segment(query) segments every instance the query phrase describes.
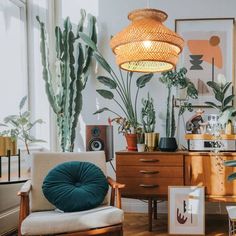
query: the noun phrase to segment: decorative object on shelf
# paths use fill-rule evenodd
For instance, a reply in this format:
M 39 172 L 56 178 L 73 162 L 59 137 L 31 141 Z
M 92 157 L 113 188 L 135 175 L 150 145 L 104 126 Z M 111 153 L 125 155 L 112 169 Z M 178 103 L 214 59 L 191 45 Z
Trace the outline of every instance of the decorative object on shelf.
M 209 122 L 204 122 L 203 117 L 204 111 L 200 109 L 198 109 L 193 116 L 189 118 L 189 119 L 186 123 L 186 131 L 192 133 L 192 134 L 196 134 L 205 133 L 206 131 L 206 127 L 208 123 Z
M 86 18 L 86 14 L 84 10 L 80 10 L 81 18 L 77 28 L 77 32 L 75 35 L 72 30 L 72 25 L 68 16 L 64 22 L 64 30 L 57 26 L 55 29 L 56 39 L 56 76 L 51 75 L 49 61 L 49 51 L 44 23 L 40 21 L 39 17 L 37 17 L 41 30 L 41 51 L 43 70 L 43 77 L 49 102 L 56 116 L 58 131 L 60 140 L 60 144 L 62 151 L 73 151 L 76 134 L 76 129 L 78 122 L 78 118 L 82 108 L 82 91 L 85 87 L 88 79 L 90 63 L 92 56 L 92 49 L 86 45 L 85 47 L 80 40 L 80 33 L 85 31 L 84 23 Z M 88 37 L 95 45 L 97 41 L 96 26 L 96 18 L 88 13 L 87 21 L 88 19 L 88 24 L 86 30 L 88 33 Z M 74 48 L 78 49 L 77 58 L 75 58 Z
M 176 19 L 175 24 L 175 31 L 183 37 L 186 43 L 180 58 L 179 61 L 179 65 L 187 68 L 189 72 L 189 77 L 195 85 L 199 93 L 199 96 L 197 100 L 190 99 L 190 102 L 195 106 L 206 106 L 205 101 L 212 101 L 212 94 L 206 84 L 208 80 L 216 81 L 216 75 L 220 73 L 224 74 L 227 78 L 227 82 L 231 82 L 234 74 L 234 26 L 235 18 L 202 18 L 198 19 Z
M 97 61 L 108 73 L 111 77 L 102 76 L 98 76 L 97 80 L 108 88 L 108 90 L 102 89 L 96 90 L 102 97 L 109 100 L 113 100 L 123 113 L 122 115 L 116 111 L 112 110 L 107 107 L 102 107 L 93 114 L 98 114 L 103 112 L 108 111 L 114 114 L 117 117 L 109 120 L 114 121 L 119 124 L 119 133 L 127 134 L 132 133 L 130 134 L 137 133 L 140 127 L 138 120 L 137 111 L 138 98 L 140 90 L 152 79 L 153 75 L 152 73 L 146 74 L 140 76 L 135 80 L 137 88 L 135 94 L 131 94 L 131 87 L 133 87 L 133 72 L 127 72 L 126 77 L 126 82 L 122 72 L 119 68 L 120 76 L 117 75 L 105 59 L 98 50 L 96 45 L 91 40 L 86 34 L 80 33 L 80 36 L 84 41 L 89 46 L 93 49 L 93 54 Z
M 144 152 L 146 147 L 145 142 L 144 135 L 146 135 L 142 132 L 140 133 L 138 133 L 137 136 L 137 148 L 138 152 Z
M 10 137 L 14 141 L 22 141 L 24 144 L 28 155 L 29 153 L 30 155 L 29 148 L 29 144 L 32 143 L 40 142 L 44 142 L 46 141 L 40 139 L 36 139 L 31 133 L 32 128 L 37 124 L 42 124 L 43 120 L 42 119 L 38 119 L 33 122 L 31 120 L 31 116 L 30 111 L 26 110 L 23 110 L 26 103 L 27 97 L 28 96 L 24 96 L 20 102 L 19 107 L 19 114 L 15 115 L 10 115 L 4 118 L 3 123 L 0 124 L 0 126 L 4 127 L 5 130 L 1 131 L 0 134 L 1 136 L 5 136 Z M 11 154 L 16 154 L 16 147 L 14 152 Z
M 169 234 L 188 235 L 205 235 L 205 194 L 204 187 L 192 186 L 188 187 L 182 186 L 168 186 L 168 201 L 169 205 L 168 210 L 168 216 L 169 214 L 168 220 Z
M 198 98 L 198 92 L 196 88 L 192 82 L 188 79 L 186 75 L 187 73 L 187 69 L 183 67 L 177 71 L 173 71 L 163 72 L 161 77 L 160 78 L 160 82 L 164 84 L 166 87 L 168 91 L 167 101 L 166 120 L 166 137 L 161 137 L 162 141 L 160 140 L 159 146 L 160 150 L 167 151 L 169 150 L 172 151 L 177 149 L 177 144 L 175 138 L 174 139 L 176 129 L 174 109 L 174 102 L 175 100 L 173 95 L 172 94 L 173 90 L 172 92 L 173 87 L 179 88 L 181 90 L 185 89 L 186 91 L 186 103 L 181 106 L 178 113 L 178 117 L 180 117 L 187 110 L 192 112 L 192 108 L 191 103 L 188 102 L 188 98 L 190 97 L 194 99 Z M 170 141 L 167 140 L 171 137 Z M 171 146 L 166 146 L 169 145 Z
M 148 151 L 154 151 L 157 147 L 159 135 L 158 133 L 154 133 L 155 129 L 156 118 L 156 114 L 153 103 L 153 100 L 148 93 L 147 99 L 142 99 L 142 104 L 143 106 L 141 110 L 141 114 L 142 124 L 145 134 L 145 142 L 147 150 Z
M 127 27 L 112 38 L 110 44 L 113 51 L 116 56 L 116 62 L 123 70 L 142 72 L 160 72 L 173 69 L 177 63 L 178 57 L 183 48 L 184 40 L 177 34 L 162 24 L 168 17 L 165 12 L 155 9 L 145 8 L 147 9 L 140 9 L 129 12 L 128 19 L 133 22 Z

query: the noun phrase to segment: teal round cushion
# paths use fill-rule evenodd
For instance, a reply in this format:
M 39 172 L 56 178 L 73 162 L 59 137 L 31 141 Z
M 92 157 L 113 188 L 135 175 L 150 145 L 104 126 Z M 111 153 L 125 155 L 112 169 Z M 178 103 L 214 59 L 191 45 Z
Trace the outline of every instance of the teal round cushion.
M 106 177 L 100 168 L 93 164 L 88 162 L 83 162 L 74 161 L 70 162 L 67 162 L 60 164 L 51 170 L 44 179 L 42 187 L 43 193 L 47 200 L 59 209 L 65 212 L 72 212 L 77 211 L 88 210 L 96 207 L 100 205 L 103 201 L 107 193 L 108 189 L 108 183 Z

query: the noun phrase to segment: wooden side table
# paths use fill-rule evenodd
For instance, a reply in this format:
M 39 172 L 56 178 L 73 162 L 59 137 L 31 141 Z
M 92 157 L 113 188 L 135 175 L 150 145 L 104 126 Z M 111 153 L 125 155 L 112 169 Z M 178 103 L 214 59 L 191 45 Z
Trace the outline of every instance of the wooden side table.
M 167 199 L 168 193 L 168 186 L 180 186 L 184 185 L 184 157 L 183 153 L 179 152 L 144 152 L 124 151 L 116 152 L 116 177 L 118 182 L 124 183 L 126 187 L 121 191 L 122 197 L 134 198 L 139 199 L 144 199 L 148 200 L 148 209 L 149 227 L 149 231 L 152 231 L 152 218 L 157 219 L 157 200 L 163 199 Z

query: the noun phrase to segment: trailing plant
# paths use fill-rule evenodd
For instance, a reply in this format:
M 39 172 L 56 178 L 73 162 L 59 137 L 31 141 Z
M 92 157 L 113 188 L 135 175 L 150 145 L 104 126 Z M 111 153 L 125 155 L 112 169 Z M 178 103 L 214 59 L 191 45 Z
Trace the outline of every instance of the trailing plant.
M 174 137 L 176 128 L 175 121 L 174 106 L 174 102 L 175 100 L 173 95 L 172 94 L 172 90 L 173 88 L 186 89 L 186 95 L 187 93 L 185 100 L 188 101 L 188 97 L 195 99 L 198 97 L 198 92 L 194 84 L 186 77 L 187 69 L 183 67 L 177 71 L 172 70 L 172 71 L 163 72 L 161 77 L 160 78 L 160 82 L 164 84 L 165 84 L 166 87 L 168 91 L 167 99 L 166 120 L 166 137 Z M 180 116 L 187 110 L 192 111 L 192 106 L 190 102 L 186 102 L 180 107 L 178 115 Z
M 73 33 L 71 23 L 69 17 L 66 18 L 64 22 L 64 27 L 62 30 L 58 25 L 55 29 L 56 43 L 56 75 L 52 76 L 49 63 L 49 51 L 47 43 L 46 32 L 44 23 L 40 21 L 39 17 L 37 17 L 41 30 L 41 51 L 43 71 L 43 77 L 45 84 L 46 93 L 50 104 L 56 116 L 60 140 L 60 144 L 62 151 L 73 151 L 76 133 L 76 129 L 78 122 L 78 118 L 82 108 L 82 91 L 85 87 L 87 82 L 92 54 L 92 49 L 86 45 L 84 45 L 80 38 L 80 32 L 86 32 L 88 36 L 87 37 L 96 45 L 97 41 L 96 26 L 95 28 L 96 21 L 95 17 L 89 14 L 87 15 L 88 23 L 86 30 L 84 24 L 86 18 L 86 14 L 84 10 L 80 10 L 81 18 L 78 24 L 76 34 Z M 79 49 L 75 58 L 75 49 Z
M 217 82 L 213 81 L 208 81 L 207 84 L 212 90 L 214 94 L 216 101 L 217 102 L 210 102 L 208 101 L 204 103 L 206 104 L 215 109 L 216 109 L 219 114 L 220 118 L 220 122 L 223 124 L 227 123 L 229 119 L 230 119 L 236 115 L 236 110 L 230 104 L 233 100 L 235 96 L 236 95 L 230 94 L 232 95 L 226 95 L 230 88 L 231 88 L 232 82 L 227 82 L 223 74 L 218 74 L 217 78 Z
M 119 107 L 122 114 L 107 107 L 102 107 L 93 114 L 98 114 L 107 111 L 111 112 L 119 118 L 125 117 L 126 121 L 128 122 L 135 132 L 139 126 L 137 115 L 137 111 L 138 97 L 140 89 L 144 87 L 150 81 L 153 76 L 153 73 L 141 75 L 135 80 L 133 77 L 133 72 L 127 72 L 125 76 L 119 68 L 119 77 L 115 72 L 103 56 L 102 56 L 94 42 L 86 35 L 83 33 L 79 33 L 80 36 L 89 47 L 93 49 L 93 54 L 98 63 L 102 66 L 109 75 L 109 77 L 105 76 L 98 76 L 97 80 L 106 87 L 109 89 L 99 89 L 95 91 L 104 98 L 109 100 L 113 100 Z M 131 90 L 133 86 L 134 80 L 136 84 L 136 91 L 133 97 Z
M 6 130 L 1 131 L 0 134 L 2 136 L 9 136 L 14 140 L 21 140 L 24 144 L 26 148 L 28 154 L 30 154 L 29 149 L 29 144 L 32 143 L 40 142 L 44 142 L 46 141 L 40 139 L 36 139 L 31 133 L 32 128 L 37 124 L 42 124 L 43 120 L 42 119 L 38 119 L 33 122 L 31 120 L 31 116 L 30 111 L 24 109 L 26 103 L 27 97 L 28 96 L 24 96 L 21 100 L 19 106 L 19 113 L 16 115 L 10 115 L 4 118 L 3 123 L 0 124 L 0 126 L 4 127 Z
M 153 103 L 153 98 L 150 97 L 149 92 L 147 98 L 148 99 L 142 99 L 142 104 L 143 106 L 141 111 L 142 125 L 145 133 L 149 133 L 154 132 L 155 128 L 156 118 L 156 114 Z

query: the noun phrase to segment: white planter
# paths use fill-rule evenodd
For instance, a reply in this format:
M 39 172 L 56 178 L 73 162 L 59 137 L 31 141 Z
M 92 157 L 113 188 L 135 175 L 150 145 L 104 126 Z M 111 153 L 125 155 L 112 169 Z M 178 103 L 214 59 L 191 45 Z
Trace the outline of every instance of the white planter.
M 32 158 L 30 154 L 25 154 L 23 157 L 23 159 L 25 163 L 25 165 L 27 172 L 30 172 L 32 165 Z
M 147 145 L 143 144 L 137 144 L 138 153 L 139 152 L 144 152 L 145 150 L 145 146 Z

